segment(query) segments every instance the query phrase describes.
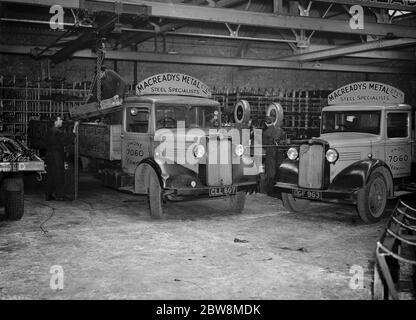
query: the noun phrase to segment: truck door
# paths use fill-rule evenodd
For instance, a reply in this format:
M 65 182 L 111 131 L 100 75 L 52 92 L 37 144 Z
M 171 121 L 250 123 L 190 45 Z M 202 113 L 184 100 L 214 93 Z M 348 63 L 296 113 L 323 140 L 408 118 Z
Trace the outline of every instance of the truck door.
M 411 175 L 412 147 L 411 119 L 409 111 L 388 111 L 386 116 L 387 118 L 386 146 L 385 151 L 385 156 L 386 162 L 389 166 L 393 175 L 393 178 L 407 177 Z
M 121 138 L 122 142 L 122 167 L 123 171 L 129 174 L 134 174 L 136 168 L 141 161 L 149 156 L 150 152 L 150 130 L 150 112 L 149 105 L 145 104 L 133 104 L 125 107 L 123 118 L 123 126 Z

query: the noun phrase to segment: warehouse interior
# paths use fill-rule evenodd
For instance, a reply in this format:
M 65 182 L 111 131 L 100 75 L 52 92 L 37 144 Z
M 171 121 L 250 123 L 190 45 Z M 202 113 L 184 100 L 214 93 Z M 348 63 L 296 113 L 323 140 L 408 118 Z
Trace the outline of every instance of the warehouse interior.
M 152 1 L 130 0 L 1 0 L 0 5 L 0 127 L 0 155 L 7 155 L 7 144 L 23 148 L 20 157 L 46 162 L 48 146 L 47 122 L 57 117 L 63 120 L 62 128 L 77 135 L 75 144 L 65 150 L 64 190 L 70 201 L 46 201 L 45 184 L 48 168 L 24 173 L 24 211 L 17 221 L 9 221 L 7 210 L 0 207 L 0 299 L 200 299 L 205 300 L 256 299 L 346 299 L 350 300 L 389 299 L 415 299 L 416 213 L 412 203 L 416 189 L 415 171 L 416 41 L 416 3 L 412 1 L 308 0 L 164 0 Z M 117 161 L 111 161 L 111 168 L 103 169 L 103 161 L 93 162 L 77 155 L 83 142 L 73 122 L 79 122 L 80 131 L 86 120 L 72 117 L 70 111 L 84 106 L 97 81 L 97 70 L 103 65 L 120 75 L 126 82 L 125 97 L 135 97 L 137 84 L 158 74 L 189 75 L 209 87 L 222 113 L 236 117 L 236 104 L 249 105 L 250 125 L 261 129 L 267 121 L 269 105 L 277 103 L 283 115 L 278 122 L 284 133 L 284 154 L 294 143 L 319 137 L 322 129 L 322 109 L 328 106 L 328 95 L 341 87 L 354 83 L 380 83 L 403 92 L 404 101 L 397 103 L 409 113 L 407 143 L 412 146 L 411 153 L 397 159 L 413 174 L 392 176 L 391 186 L 386 189 L 383 216 L 363 223 L 354 206 L 337 201 L 330 202 L 310 201 L 306 212 L 290 212 L 274 185 L 266 193 L 261 174 L 255 178 L 257 185 L 247 189 L 244 209 L 237 214 L 227 210 L 228 197 L 207 199 L 197 197 L 191 201 L 167 201 L 162 219 L 151 219 L 148 196 L 129 193 L 126 188 L 109 188 L 110 180 L 137 179 L 138 173 L 109 176 Z M 6 168 L 19 161 L 0 159 L 0 173 L 7 177 Z M 406 183 L 402 198 L 394 196 L 396 184 Z M 104 131 L 82 129 L 85 135 L 100 137 Z M 377 161 L 375 155 L 364 152 L 365 162 Z M 1 200 L 6 202 L 12 191 L 6 190 Z M 100 153 L 100 145 L 87 146 Z M 391 254 L 378 254 L 391 246 Z M 65 275 L 55 283 L 55 274 Z

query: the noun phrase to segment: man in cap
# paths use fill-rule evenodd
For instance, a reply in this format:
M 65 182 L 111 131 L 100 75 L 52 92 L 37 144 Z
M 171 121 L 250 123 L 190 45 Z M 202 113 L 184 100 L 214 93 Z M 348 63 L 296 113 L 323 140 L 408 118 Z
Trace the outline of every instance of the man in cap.
M 61 117 L 57 116 L 50 119 L 49 126 L 45 139 L 46 153 L 46 161 L 45 159 L 47 173 L 46 180 L 46 201 L 56 200 L 60 201 L 71 200 L 64 192 L 64 187 L 65 181 L 64 176 L 65 168 L 64 170 L 65 147 L 73 143 L 75 138 L 75 133 L 79 124 L 78 120 L 74 124 L 73 132 L 65 132 L 62 127 L 63 121 Z
M 281 152 L 278 152 L 277 146 L 284 138 L 284 131 L 280 127 L 275 125 L 274 120 L 276 120 L 269 116 L 265 120 L 265 126 L 262 133 L 262 141 L 263 147 L 266 151 L 265 162 L 265 171 L 267 190 L 267 194 L 270 195 L 272 194 L 278 167 L 283 160 L 281 157 Z
M 124 79 L 116 72 L 110 69 L 103 65 L 98 76 L 100 77 L 101 83 L 101 100 L 106 100 L 111 98 L 118 99 L 123 99 L 125 93 L 126 87 L 126 83 Z M 88 100 L 89 104 L 91 102 L 97 101 L 97 81 L 96 81 L 92 90 L 92 96 Z

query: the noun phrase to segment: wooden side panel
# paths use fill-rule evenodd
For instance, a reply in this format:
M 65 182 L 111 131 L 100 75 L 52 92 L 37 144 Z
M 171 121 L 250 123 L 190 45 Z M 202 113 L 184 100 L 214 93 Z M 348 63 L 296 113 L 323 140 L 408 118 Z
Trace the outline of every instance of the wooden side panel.
M 90 123 L 82 123 L 79 127 L 79 151 L 80 155 L 88 157 L 102 159 L 106 160 L 110 160 L 110 154 L 111 146 L 110 148 L 111 137 L 110 133 L 111 133 L 109 125 Z
M 110 149 L 110 160 L 121 160 L 122 148 L 121 135 L 122 125 L 120 124 L 118 125 L 111 125 L 110 127 L 111 135 L 110 144 L 111 142 Z
M 318 144 L 310 145 L 305 144 L 300 147 L 299 175 L 298 181 L 299 187 L 305 188 L 318 189 L 322 189 L 324 182 L 324 170 L 323 170 L 325 162 L 323 148 L 323 146 Z

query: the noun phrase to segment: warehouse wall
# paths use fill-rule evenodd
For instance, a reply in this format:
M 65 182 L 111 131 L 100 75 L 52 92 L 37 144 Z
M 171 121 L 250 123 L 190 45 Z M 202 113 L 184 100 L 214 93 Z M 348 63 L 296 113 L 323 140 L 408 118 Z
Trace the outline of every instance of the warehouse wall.
M 296 89 L 334 89 L 350 82 L 370 80 L 383 82 L 397 87 L 409 94 L 416 92 L 416 80 L 412 77 L 404 75 L 365 74 L 359 73 L 277 69 L 262 69 L 258 68 L 248 69 L 228 67 L 174 64 L 143 63 L 137 62 L 137 79 L 140 80 L 156 73 L 167 72 L 179 72 L 189 74 L 198 78 L 205 82 L 210 86 L 218 88 L 249 87 Z M 0 54 L 0 75 L 7 76 L 27 77 L 31 80 L 45 79 L 48 74 L 48 65 L 47 60 L 36 61 L 28 56 Z M 67 82 L 75 82 L 90 81 L 93 75 L 95 61 L 91 59 L 73 59 L 50 68 L 50 77 L 61 79 Z M 134 82 L 134 62 L 126 61 L 117 61 L 117 71 L 130 83 Z M 114 60 L 105 62 L 109 67 L 114 68 Z

